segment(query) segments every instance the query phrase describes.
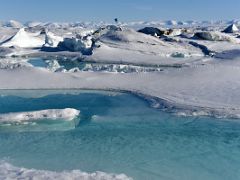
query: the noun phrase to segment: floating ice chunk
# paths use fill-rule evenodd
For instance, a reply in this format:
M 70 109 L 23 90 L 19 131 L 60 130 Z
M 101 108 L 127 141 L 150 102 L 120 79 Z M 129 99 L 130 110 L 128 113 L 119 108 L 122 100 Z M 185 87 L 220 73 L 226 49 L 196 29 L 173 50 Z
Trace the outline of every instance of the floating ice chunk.
M 81 179 L 84 180 L 131 180 L 133 179 L 129 177 L 124 174 L 115 174 L 102 172 L 98 171 L 91 173 L 83 172 L 79 170 L 68 171 L 58 172 L 42 170 L 29 169 L 17 167 L 5 162 L 1 162 L 0 165 L 0 179 L 35 179 L 40 180 L 51 179 L 64 180 L 68 179 L 77 180 Z
M 54 120 L 63 120 L 70 121 L 80 114 L 80 111 L 72 108 L 66 108 L 64 109 L 51 109 L 35 111 L 22 112 L 8 113 L 4 114 L 0 114 L 0 122 L 6 123 L 7 122 L 18 122 L 31 121 L 43 119 Z

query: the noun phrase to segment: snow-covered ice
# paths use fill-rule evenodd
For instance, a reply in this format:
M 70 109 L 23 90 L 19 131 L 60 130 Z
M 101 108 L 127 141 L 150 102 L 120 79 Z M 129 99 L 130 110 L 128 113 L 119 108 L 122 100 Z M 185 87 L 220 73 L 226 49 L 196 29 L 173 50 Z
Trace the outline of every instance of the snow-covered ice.
M 29 24 L 23 28 L 19 29 L 3 26 L 0 30 L 1 46 L 0 73 L 0 89 L 96 89 L 125 91 L 137 94 L 153 101 L 157 101 L 154 106 L 183 115 L 209 115 L 219 117 L 227 117 L 240 118 L 240 97 L 238 91 L 240 87 L 239 77 L 240 53 L 240 43 L 237 30 L 238 22 L 227 21 L 215 22 L 201 22 L 191 21 L 187 22 L 167 21 L 159 22 L 141 22 L 123 23 L 119 26 L 100 23 L 43 23 Z M 28 63 L 28 57 L 40 57 L 46 63 L 46 67 L 37 67 Z M 146 27 L 152 32 L 139 31 Z M 229 29 L 233 31 L 225 33 L 224 29 Z M 43 28 L 46 33 L 41 35 Z

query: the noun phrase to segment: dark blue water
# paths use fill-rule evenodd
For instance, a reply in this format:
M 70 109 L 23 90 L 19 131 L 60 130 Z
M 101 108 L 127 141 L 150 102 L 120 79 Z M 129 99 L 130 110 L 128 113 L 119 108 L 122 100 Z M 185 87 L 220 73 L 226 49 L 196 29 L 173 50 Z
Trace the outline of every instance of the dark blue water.
M 6 95 L 6 92 L 1 92 L 4 96 L 0 96 L 0 113 L 27 111 L 46 109 L 73 108 L 81 110 L 81 114 L 79 118 L 80 122 L 77 127 L 65 128 L 61 128 L 67 124 L 38 124 L 33 127 L 30 125 L 15 127 L 0 127 L 0 159 L 4 159 L 16 166 L 39 169 L 60 171 L 65 170 L 80 169 L 83 171 L 92 172 L 97 170 L 112 173 L 123 173 L 135 179 L 144 180 L 169 180 L 235 180 L 240 179 L 240 123 L 236 120 L 225 120 L 203 117 L 179 117 L 151 108 L 148 103 L 132 95 L 126 94 L 119 94 L 79 91 L 65 93 L 58 91 L 47 93 L 41 96 L 41 92 L 20 91 L 18 96 L 10 95 Z M 39 95 L 39 97 L 31 97 L 33 93 Z

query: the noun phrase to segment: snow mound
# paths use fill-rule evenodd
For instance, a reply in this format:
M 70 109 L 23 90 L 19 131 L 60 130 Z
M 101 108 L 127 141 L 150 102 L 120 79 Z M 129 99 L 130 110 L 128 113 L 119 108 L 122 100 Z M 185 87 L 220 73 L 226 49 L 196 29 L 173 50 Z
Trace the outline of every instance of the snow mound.
M 234 37 L 227 34 L 221 33 L 222 32 L 212 31 L 202 31 L 204 32 L 199 32 L 195 33 L 195 37 L 199 38 L 203 40 L 216 41 L 226 41 L 234 43 L 240 43 L 240 40 Z
M 159 42 L 159 41 L 157 38 L 149 36 L 143 33 L 136 32 L 135 30 L 126 28 L 127 29 L 120 30 L 122 31 L 116 30 L 109 30 L 104 34 L 102 34 L 99 38 L 100 41 L 106 43 L 112 42 L 120 43 L 124 43 L 135 42 L 141 43 L 145 42 L 149 44 L 153 44 Z
M 26 32 L 24 28 L 21 28 L 16 34 L 9 39 L 2 43 L 1 46 L 6 47 L 16 46 L 24 48 L 28 48 L 41 47 L 44 43 L 44 39 L 39 36 L 39 34 L 32 33 Z
M 80 114 L 80 111 L 75 109 L 69 108 L 65 108 L 67 109 L 51 109 L 35 111 L 21 112 L 8 113 L 4 114 L 0 114 L 0 122 L 4 123 L 7 122 L 20 122 L 38 120 L 42 119 L 57 120 L 63 120 L 70 121 Z
M 232 24 L 226 28 L 223 32 L 228 33 L 235 33 L 239 31 L 238 27 L 234 24 Z
M 1 162 L 0 165 L 0 179 L 6 179 L 10 180 L 17 179 L 31 179 L 44 180 L 48 179 L 65 180 L 69 179 L 74 180 L 125 180 L 132 180 L 132 178 L 128 177 L 124 174 L 114 174 L 97 171 L 92 173 L 89 173 L 83 172 L 79 170 L 68 171 L 58 172 L 42 170 L 29 169 L 17 167 L 5 162 Z

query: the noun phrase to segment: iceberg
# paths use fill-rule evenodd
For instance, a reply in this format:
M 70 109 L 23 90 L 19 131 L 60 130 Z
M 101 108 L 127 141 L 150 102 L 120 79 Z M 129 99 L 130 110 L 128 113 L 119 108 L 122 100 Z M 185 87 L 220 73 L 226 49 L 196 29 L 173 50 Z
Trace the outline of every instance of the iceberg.
M 86 37 L 74 38 L 66 38 L 58 44 L 58 48 L 61 50 L 66 50 L 74 52 L 81 52 L 83 54 L 87 55 L 92 54 L 92 48 L 93 44 L 92 37 L 90 36 L 84 36 Z

